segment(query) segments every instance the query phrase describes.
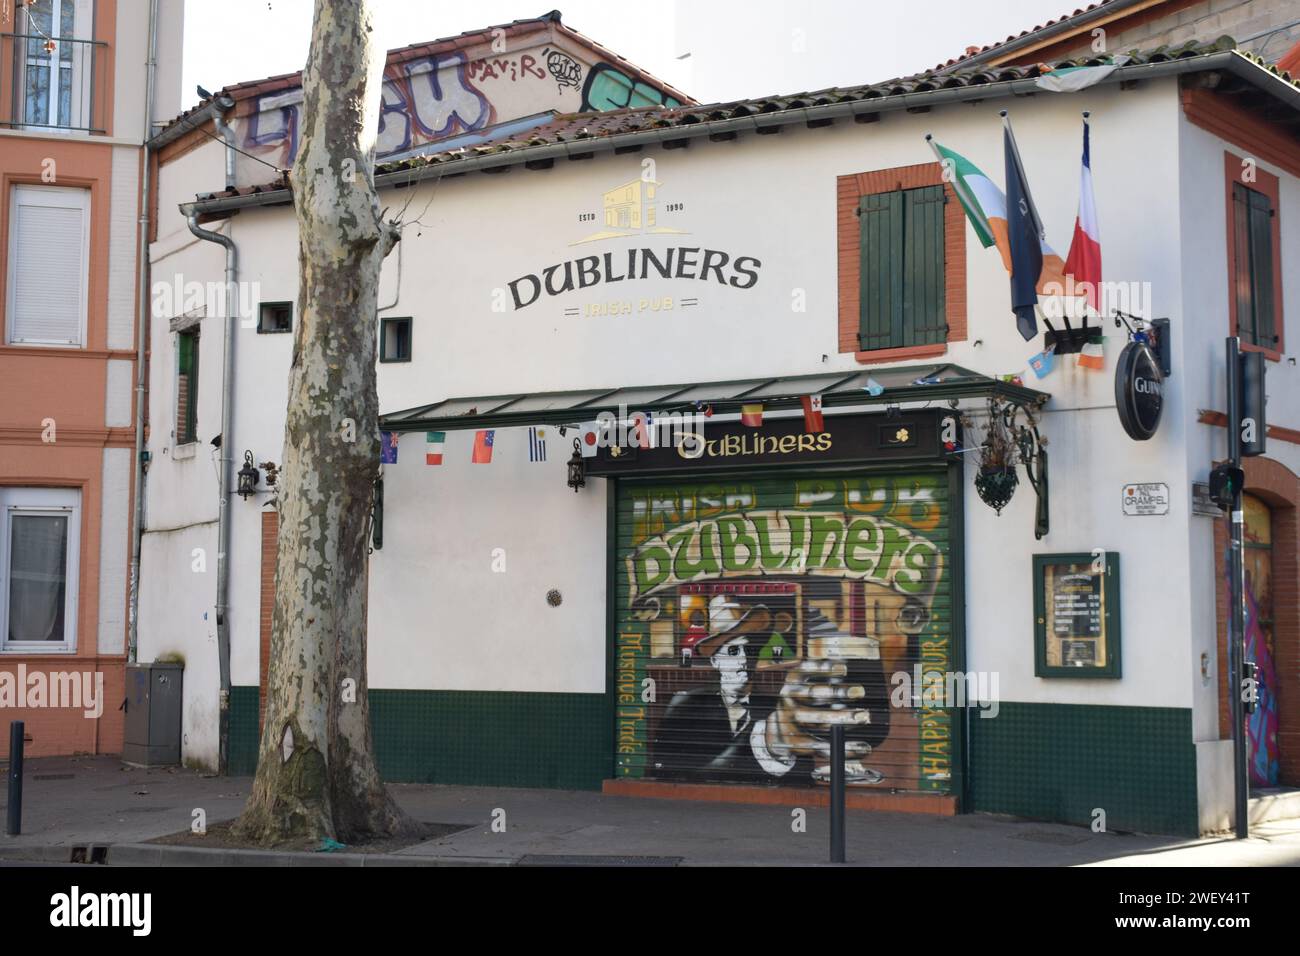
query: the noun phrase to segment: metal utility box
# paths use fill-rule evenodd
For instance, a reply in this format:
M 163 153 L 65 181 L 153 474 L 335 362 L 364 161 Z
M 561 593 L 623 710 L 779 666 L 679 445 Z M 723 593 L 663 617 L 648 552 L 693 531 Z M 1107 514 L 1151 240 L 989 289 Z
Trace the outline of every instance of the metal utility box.
M 175 765 L 181 763 L 181 712 L 183 664 L 156 662 L 129 664 L 126 669 L 126 698 L 124 704 L 124 738 L 122 758 L 125 762 L 145 766 L 160 766 Z

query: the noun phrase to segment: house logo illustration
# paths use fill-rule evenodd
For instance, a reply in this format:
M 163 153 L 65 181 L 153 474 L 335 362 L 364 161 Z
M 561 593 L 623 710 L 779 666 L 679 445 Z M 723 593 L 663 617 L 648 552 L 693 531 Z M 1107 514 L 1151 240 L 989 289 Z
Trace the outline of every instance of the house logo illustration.
M 658 225 L 657 194 L 663 183 L 652 178 L 637 178 L 617 186 L 603 193 L 602 202 L 603 226 L 600 230 L 569 244 L 576 245 L 617 238 L 656 234 L 671 235 L 684 235 L 689 234 L 684 230 Z

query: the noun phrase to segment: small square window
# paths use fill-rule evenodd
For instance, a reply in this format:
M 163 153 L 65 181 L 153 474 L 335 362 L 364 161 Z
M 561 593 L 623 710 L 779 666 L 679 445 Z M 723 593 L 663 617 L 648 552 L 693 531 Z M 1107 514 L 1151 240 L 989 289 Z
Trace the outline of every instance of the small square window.
M 412 318 L 385 318 L 381 320 L 380 339 L 380 362 L 406 362 L 411 360 L 411 344 Z
M 292 331 L 293 303 L 289 302 L 268 302 L 260 304 L 258 325 L 256 330 L 260 333 L 287 333 Z

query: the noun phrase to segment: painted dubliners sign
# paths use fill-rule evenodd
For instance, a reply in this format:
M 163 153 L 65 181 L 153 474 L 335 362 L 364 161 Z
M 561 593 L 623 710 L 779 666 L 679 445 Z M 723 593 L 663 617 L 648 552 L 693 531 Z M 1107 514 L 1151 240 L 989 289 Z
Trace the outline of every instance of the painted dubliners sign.
M 542 295 L 557 296 L 603 284 L 654 278 L 711 281 L 738 289 L 748 289 L 756 284 L 761 261 L 749 256 L 734 256 L 724 251 L 683 246 L 664 249 L 638 248 L 587 256 L 545 267 L 538 273 L 527 274 L 508 283 L 515 310 L 522 309 L 538 301 Z

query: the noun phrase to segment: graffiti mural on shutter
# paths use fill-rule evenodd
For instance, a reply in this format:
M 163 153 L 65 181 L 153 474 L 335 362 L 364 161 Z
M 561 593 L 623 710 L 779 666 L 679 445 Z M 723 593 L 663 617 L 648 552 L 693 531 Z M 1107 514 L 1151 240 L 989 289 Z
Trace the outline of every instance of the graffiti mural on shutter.
M 823 784 L 829 778 L 829 736 L 833 723 L 846 723 L 848 782 L 859 787 L 950 792 L 954 785 L 954 722 L 941 693 L 924 693 L 920 673 L 950 672 L 954 655 L 949 578 L 947 477 L 942 471 L 895 474 L 703 481 L 686 479 L 620 486 L 617 519 L 615 655 L 617 776 L 799 786 Z

